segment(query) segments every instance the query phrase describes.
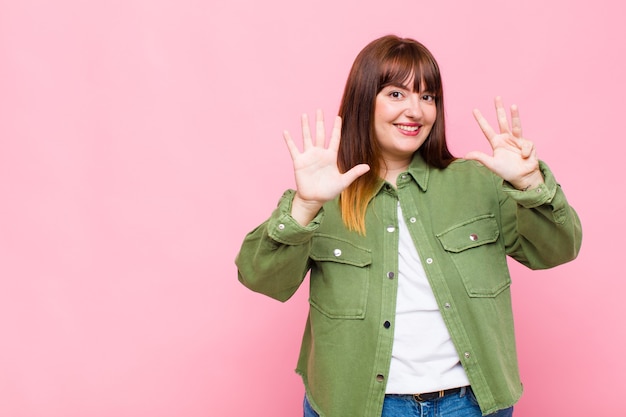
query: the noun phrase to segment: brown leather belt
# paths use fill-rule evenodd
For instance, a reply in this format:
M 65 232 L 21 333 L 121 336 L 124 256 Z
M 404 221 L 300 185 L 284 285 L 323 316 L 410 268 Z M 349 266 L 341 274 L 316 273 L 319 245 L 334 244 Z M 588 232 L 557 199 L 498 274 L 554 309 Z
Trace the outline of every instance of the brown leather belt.
M 413 394 L 414 399 L 420 402 L 429 401 L 445 397 L 445 396 L 461 392 L 465 387 L 461 387 L 457 388 L 449 389 L 435 392 L 417 394 Z

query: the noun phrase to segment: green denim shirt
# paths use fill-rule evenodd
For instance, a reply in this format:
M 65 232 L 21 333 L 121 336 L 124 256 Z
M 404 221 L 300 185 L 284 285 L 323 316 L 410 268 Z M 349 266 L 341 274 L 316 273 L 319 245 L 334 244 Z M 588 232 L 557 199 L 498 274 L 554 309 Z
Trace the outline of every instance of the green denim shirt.
M 236 260 L 239 280 L 250 289 L 285 302 L 293 295 L 310 270 L 310 307 L 297 368 L 303 379 L 310 402 L 321 417 L 377 417 L 381 415 L 392 351 L 398 271 L 398 231 L 397 206 L 399 202 L 444 320 L 483 413 L 488 414 L 513 405 L 522 394 L 515 344 L 507 254 L 532 269 L 549 268 L 575 259 L 581 244 L 581 225 L 548 167 L 539 163 L 546 182 L 535 190 L 518 191 L 477 162 L 459 159 L 443 170 L 429 167 L 417 153 L 408 170 L 398 177 L 396 189 L 383 181 L 366 212 L 366 236 L 347 230 L 344 226 L 337 200 L 328 202 L 309 225 L 302 227 L 289 215 L 295 191 L 287 190 L 269 219 L 247 235 Z

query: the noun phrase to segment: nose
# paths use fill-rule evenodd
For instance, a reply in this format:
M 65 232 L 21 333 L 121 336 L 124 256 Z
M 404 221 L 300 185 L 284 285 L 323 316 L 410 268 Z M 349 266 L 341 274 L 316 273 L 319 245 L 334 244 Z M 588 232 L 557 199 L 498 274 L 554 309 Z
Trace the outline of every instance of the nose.
M 405 115 L 414 119 L 418 119 L 423 115 L 421 106 L 422 104 L 420 97 L 418 93 L 411 93 L 408 100 L 406 100 L 407 106 L 405 110 Z

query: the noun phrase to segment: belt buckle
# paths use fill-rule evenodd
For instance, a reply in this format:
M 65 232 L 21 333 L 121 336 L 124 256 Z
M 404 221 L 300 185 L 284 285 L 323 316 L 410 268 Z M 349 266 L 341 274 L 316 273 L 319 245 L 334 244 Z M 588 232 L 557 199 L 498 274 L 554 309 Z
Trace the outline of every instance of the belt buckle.
M 415 394 L 413 395 L 416 400 L 422 402 L 426 401 L 430 401 L 432 399 L 441 398 L 445 396 L 445 390 L 439 390 L 441 391 L 425 394 Z M 421 397 L 423 396 L 421 395 L 434 395 L 432 394 L 436 394 L 438 395 L 429 399 Z

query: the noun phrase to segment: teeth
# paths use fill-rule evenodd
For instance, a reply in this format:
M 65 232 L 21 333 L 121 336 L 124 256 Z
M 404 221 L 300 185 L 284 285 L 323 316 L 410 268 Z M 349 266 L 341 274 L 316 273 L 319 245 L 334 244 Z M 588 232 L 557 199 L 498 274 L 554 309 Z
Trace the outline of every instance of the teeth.
M 419 126 L 411 126 L 401 125 L 397 125 L 398 128 L 405 131 L 414 132 L 418 130 L 419 128 Z

